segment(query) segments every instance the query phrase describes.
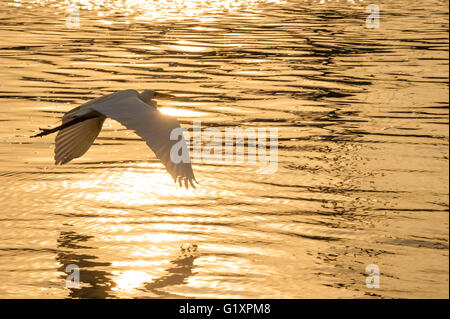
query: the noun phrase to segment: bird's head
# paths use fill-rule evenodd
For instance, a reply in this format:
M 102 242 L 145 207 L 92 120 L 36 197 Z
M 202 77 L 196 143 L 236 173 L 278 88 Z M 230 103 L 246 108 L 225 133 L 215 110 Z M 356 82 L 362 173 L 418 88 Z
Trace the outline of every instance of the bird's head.
M 152 100 L 155 98 L 173 98 L 174 96 L 170 94 L 158 92 L 151 90 L 145 90 L 139 94 L 139 98 L 146 103 L 155 107 L 157 107 L 157 105 L 156 101 Z

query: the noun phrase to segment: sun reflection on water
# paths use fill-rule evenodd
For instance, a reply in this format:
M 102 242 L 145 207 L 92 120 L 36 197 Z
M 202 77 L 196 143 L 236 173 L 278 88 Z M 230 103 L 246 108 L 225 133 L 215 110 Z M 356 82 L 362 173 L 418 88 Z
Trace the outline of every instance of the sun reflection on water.
M 112 204 L 141 205 L 151 205 L 165 203 L 168 201 L 185 201 L 198 196 L 198 191 L 191 189 L 180 188 L 171 178 L 167 172 L 149 172 L 142 170 L 137 170 L 112 171 L 100 181 L 88 179 L 73 182 L 66 186 L 72 189 L 84 190 L 81 193 L 87 199 L 94 199 L 97 201 Z
M 112 273 L 115 277 L 114 281 L 117 285 L 111 289 L 113 290 L 123 290 L 129 292 L 141 286 L 146 282 L 151 281 L 151 276 L 145 272 L 141 271 L 128 270 L 123 272 L 119 271 L 113 271 Z
M 195 111 L 188 110 L 176 108 L 168 107 L 161 107 L 163 108 L 158 108 L 160 112 L 164 113 L 165 114 L 177 117 L 197 117 L 204 116 L 208 115 L 208 113 Z
M 76 6 L 81 8 L 81 10 L 94 11 L 101 17 L 120 14 L 126 16 L 135 14 L 135 19 L 142 20 L 155 20 L 159 21 L 187 19 L 197 17 L 204 21 L 212 18 L 206 16 L 224 12 L 231 12 L 248 8 L 252 8 L 264 3 L 274 3 L 278 4 L 285 3 L 285 0 L 59 0 L 15 0 L 9 5 L 19 6 L 27 4 L 35 4 L 44 6 L 50 6 L 66 10 L 67 9 Z

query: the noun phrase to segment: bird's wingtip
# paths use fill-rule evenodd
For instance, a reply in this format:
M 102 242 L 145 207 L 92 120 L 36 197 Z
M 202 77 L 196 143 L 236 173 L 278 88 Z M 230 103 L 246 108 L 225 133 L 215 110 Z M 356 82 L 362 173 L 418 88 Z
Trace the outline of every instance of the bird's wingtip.
M 198 183 L 194 176 L 194 178 L 190 178 L 178 176 L 175 182 L 178 183 L 180 188 L 184 187 L 183 186 L 183 184 L 186 189 L 189 189 L 189 185 L 191 185 L 192 188 L 196 190 L 196 185 L 195 187 L 194 180 L 198 185 Z

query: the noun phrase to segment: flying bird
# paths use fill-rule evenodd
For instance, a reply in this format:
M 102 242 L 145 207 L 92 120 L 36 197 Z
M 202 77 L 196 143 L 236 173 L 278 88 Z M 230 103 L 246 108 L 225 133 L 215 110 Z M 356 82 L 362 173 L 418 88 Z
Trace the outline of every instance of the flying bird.
M 180 124 L 176 118 L 161 113 L 157 108 L 157 103 L 152 98 L 165 97 L 174 97 L 170 95 L 150 90 L 146 90 L 141 93 L 131 89 L 121 91 L 96 98 L 69 111 L 62 117 L 62 125 L 51 129 L 41 129 L 40 133 L 31 137 L 41 137 L 59 131 L 55 140 L 55 164 L 65 164 L 76 158 L 80 157 L 86 153 L 100 132 L 104 122 L 107 117 L 114 119 L 141 137 L 164 165 L 174 181 L 188 188 L 189 184 L 195 188 L 194 181 L 196 182 L 189 157 L 185 160 L 172 160 L 171 151 L 175 144 L 181 143 L 181 150 L 189 153 L 185 140 L 181 133 L 179 140 L 171 139 L 172 130 L 181 129 Z

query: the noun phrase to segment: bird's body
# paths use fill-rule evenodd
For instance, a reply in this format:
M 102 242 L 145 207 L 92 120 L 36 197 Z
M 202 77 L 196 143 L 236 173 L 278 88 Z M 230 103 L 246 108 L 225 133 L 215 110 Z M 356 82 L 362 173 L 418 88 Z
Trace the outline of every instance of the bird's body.
M 34 137 L 47 135 L 54 132 L 59 131 L 55 141 L 55 164 L 64 164 L 85 154 L 100 132 L 106 118 L 109 117 L 119 122 L 126 127 L 134 131 L 145 140 L 147 144 L 164 165 L 174 180 L 187 188 L 189 183 L 194 187 L 195 180 L 190 161 L 174 161 L 171 157 L 171 152 L 174 145 L 181 142 L 185 152 L 188 152 L 186 143 L 181 134 L 181 140 L 171 140 L 171 133 L 177 129 L 181 129 L 178 120 L 170 116 L 163 114 L 157 110 L 156 103 L 152 98 L 158 95 L 166 95 L 147 90 L 139 94 L 136 90 L 124 90 L 96 98 L 69 111 L 63 117 L 61 126 L 51 129 L 44 129 Z

